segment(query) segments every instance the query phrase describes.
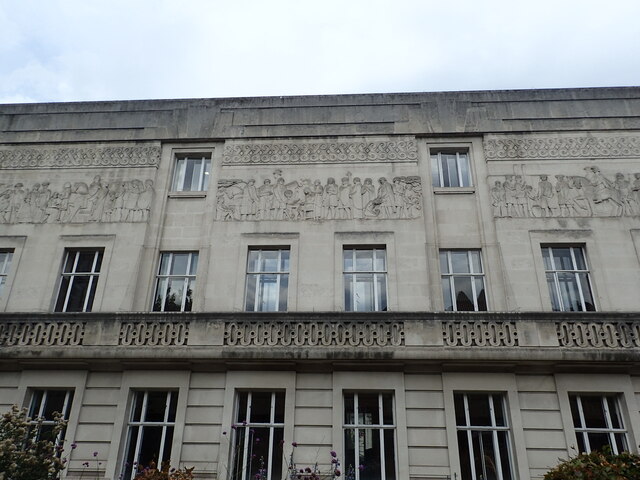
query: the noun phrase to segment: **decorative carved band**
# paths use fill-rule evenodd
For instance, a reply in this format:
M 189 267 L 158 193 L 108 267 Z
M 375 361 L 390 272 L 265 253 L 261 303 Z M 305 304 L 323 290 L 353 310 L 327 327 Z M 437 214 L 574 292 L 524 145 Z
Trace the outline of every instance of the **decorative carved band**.
M 565 322 L 556 322 L 556 326 L 559 344 L 564 347 L 593 348 L 621 348 L 640 347 L 640 324 L 636 323 L 590 322 Z
M 225 324 L 224 345 L 231 346 L 378 346 L 404 346 L 404 324 L 400 322 L 265 322 L 229 322 Z
M 219 180 L 216 203 L 218 220 L 262 221 L 269 220 L 332 220 L 361 219 L 404 219 L 419 218 L 422 213 L 422 188 L 420 176 L 396 176 L 390 181 L 385 177 L 378 178 L 375 184 L 372 178 L 353 177 L 349 171 L 338 183 L 332 176 L 328 178 L 324 185 L 319 179 L 313 180 L 308 178 L 286 181 L 280 169 L 273 173 L 274 179 L 264 179 L 261 186 L 256 186 L 256 179 L 240 180 Z
M 155 145 L 117 146 L 103 146 L 97 145 L 82 147 L 52 147 L 39 149 L 19 147 L 15 147 L 11 149 L 0 150 L 0 169 L 25 169 L 103 167 L 137 167 L 158 166 L 162 147 Z
M 0 323 L 0 345 L 5 346 L 73 346 L 82 345 L 84 336 L 85 322 L 33 322 L 15 323 Z
M 583 136 L 565 137 L 567 136 L 545 137 L 517 136 L 501 136 L 499 137 L 489 137 L 484 140 L 484 152 L 487 160 L 524 159 L 618 158 L 629 158 L 640 157 L 640 136 L 609 136 L 605 137 Z
M 628 174 L 618 172 L 612 177 L 605 176 L 597 166 L 584 167 L 584 175 L 555 175 L 555 183 L 550 180 L 550 175 L 527 176 L 515 174 L 502 177 L 494 181 L 490 189 L 494 217 L 590 217 L 635 216 L 640 215 L 640 173 Z
M 450 322 L 443 322 L 442 327 L 443 338 L 446 346 L 481 347 L 489 346 L 502 347 L 515 347 L 519 345 L 517 331 L 515 322 L 481 321 L 452 321 Z
M 189 329 L 189 322 L 123 322 L 120 328 L 119 345 L 130 346 L 181 346 L 187 344 Z
M 415 162 L 418 158 L 417 142 L 411 137 L 404 137 L 400 139 L 386 140 L 352 141 L 320 141 L 312 143 L 303 142 L 289 143 L 257 142 L 226 142 L 223 152 L 223 165 L 262 164 L 303 164 L 326 163 L 395 162 Z
M 0 223 L 74 223 L 97 222 L 144 222 L 148 220 L 154 192 L 152 179 L 144 181 L 138 179 L 112 181 L 108 183 L 102 181 L 100 176 L 96 175 L 91 183 L 81 182 L 67 182 L 57 191 L 52 191 L 49 187 L 50 183 L 46 181 L 34 184 L 29 188 L 25 188 L 23 183 L 8 184 L 0 183 Z

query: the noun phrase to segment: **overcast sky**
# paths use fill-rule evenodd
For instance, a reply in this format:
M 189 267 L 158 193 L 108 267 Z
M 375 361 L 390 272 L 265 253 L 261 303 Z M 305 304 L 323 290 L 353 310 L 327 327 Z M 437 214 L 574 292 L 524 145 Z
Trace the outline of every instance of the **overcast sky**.
M 0 103 L 100 100 L 427 91 L 640 85 L 640 0 L 468 0 L 464 1 L 400 0 L 181 0 L 0 0 Z

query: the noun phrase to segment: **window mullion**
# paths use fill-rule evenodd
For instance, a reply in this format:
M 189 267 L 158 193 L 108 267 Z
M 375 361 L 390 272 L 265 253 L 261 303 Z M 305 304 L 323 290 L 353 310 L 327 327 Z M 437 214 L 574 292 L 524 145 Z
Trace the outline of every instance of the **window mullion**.
M 591 450 L 588 432 L 586 431 L 587 427 L 582 406 L 582 397 L 578 395 L 576 398 L 576 403 L 577 403 L 581 427 L 585 428 L 585 432 L 582 434 L 583 440 L 585 444 L 585 448 L 587 452 L 590 452 Z
M 437 160 L 440 183 L 439 186 L 443 187 L 445 186 L 444 179 L 444 172 L 442 156 L 441 152 L 440 151 L 437 155 Z

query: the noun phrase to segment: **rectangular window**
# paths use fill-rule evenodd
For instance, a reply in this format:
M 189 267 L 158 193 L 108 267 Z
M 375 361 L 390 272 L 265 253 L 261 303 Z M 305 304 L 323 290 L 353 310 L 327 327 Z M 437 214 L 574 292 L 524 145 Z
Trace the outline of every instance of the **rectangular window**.
M 250 249 L 248 254 L 246 286 L 245 311 L 267 312 L 282 311 L 287 311 L 290 250 L 287 247 L 279 249 Z
M 138 470 L 148 466 L 152 463 L 160 467 L 170 459 L 175 423 L 178 393 L 174 391 L 159 391 L 149 390 L 134 392 L 129 422 L 125 458 L 121 478 L 129 480 L 134 478 Z
M 161 254 L 154 297 L 153 311 L 192 311 L 192 306 L 193 290 L 195 286 L 198 257 L 198 252 L 166 252 Z
M 12 260 L 13 252 L 5 250 L 6 251 L 0 251 L 0 299 L 3 294 L 4 287 L 7 281 L 7 278 L 10 266 Z
M 542 252 L 547 282 L 551 299 L 553 311 L 595 311 L 595 305 L 593 297 L 589 272 L 583 248 L 570 246 L 542 246 Z
M 64 420 L 68 420 L 73 398 L 73 391 L 62 389 L 35 389 L 32 393 L 31 400 L 28 412 L 28 416 L 32 419 L 32 424 L 36 431 L 34 432 L 38 440 L 44 440 L 53 441 L 60 446 L 63 444 L 65 431 L 59 432 L 56 438 L 53 438 L 53 432 L 56 416 L 61 416 Z
M 484 276 L 480 250 L 440 250 L 440 258 L 441 278 L 443 291 L 445 311 L 487 311 Z
M 454 398 L 458 445 L 462 480 L 509 480 L 513 479 L 508 419 L 505 409 L 504 397 L 499 394 L 471 393 L 455 393 Z
M 239 392 L 237 396 L 237 405 L 235 421 L 233 432 L 233 446 L 231 468 L 233 480 L 252 480 L 262 474 L 261 478 L 268 480 L 280 480 L 282 477 L 283 461 L 282 444 L 284 436 L 285 392 L 253 391 L 251 392 Z
M 190 155 L 188 156 L 182 156 L 177 158 L 172 189 L 174 191 L 207 191 L 209 182 L 211 162 L 210 157 L 205 155 L 201 156 Z
M 595 450 L 601 450 L 606 446 L 610 447 L 613 453 L 618 454 L 624 451 L 628 451 L 628 446 L 625 429 L 618 401 L 618 397 L 614 395 L 601 395 L 581 394 L 581 395 L 569 395 L 572 416 L 578 444 L 579 451 L 588 453 Z
M 379 248 L 344 248 L 343 253 L 343 267 L 345 310 L 354 312 L 365 311 L 387 311 L 387 271 L 386 250 L 383 246 Z
M 393 395 L 389 393 L 345 393 L 344 398 L 344 439 L 345 453 L 344 471 L 355 473 L 354 480 L 367 480 L 371 479 L 390 480 L 396 480 L 396 456 L 394 408 Z
M 445 151 L 431 152 L 432 182 L 433 187 L 468 187 L 472 185 L 471 180 L 469 157 L 467 152 Z
M 103 250 L 74 250 L 68 249 L 65 253 L 60 285 L 55 308 L 55 312 L 91 312 L 103 257 Z

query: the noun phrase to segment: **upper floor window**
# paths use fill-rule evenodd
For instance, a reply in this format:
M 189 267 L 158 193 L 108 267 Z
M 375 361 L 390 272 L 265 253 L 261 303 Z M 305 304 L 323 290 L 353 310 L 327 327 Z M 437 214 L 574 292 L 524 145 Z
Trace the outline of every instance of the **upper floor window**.
M 5 284 L 6 284 L 9 270 L 12 259 L 13 253 L 12 251 L 5 250 L 0 252 L 0 297 L 2 297 Z
M 290 248 L 270 249 L 249 249 L 247 265 L 246 292 L 245 299 L 245 310 L 261 312 L 278 311 L 287 311 Z
M 174 391 L 163 391 L 149 390 L 134 392 L 129 421 L 124 463 L 121 478 L 128 480 L 133 479 L 140 469 L 148 466 L 152 463 L 159 466 L 170 459 L 175 423 L 178 393 Z
M 356 392 L 344 394 L 344 445 L 345 451 L 343 469 L 348 472 L 354 472 L 357 480 L 377 479 L 382 480 L 396 480 L 395 424 L 393 395 L 389 393 Z
M 235 426 L 233 432 L 232 473 L 231 480 L 251 480 L 258 477 L 267 480 L 280 480 L 282 476 L 283 463 L 282 448 L 284 433 L 285 392 L 255 391 L 249 392 L 239 392 L 237 396 L 237 407 Z
M 189 155 L 187 156 L 181 156 L 176 159 L 176 165 L 174 175 L 172 191 L 206 191 L 208 188 L 210 174 L 211 160 L 209 155 Z
M 195 286 L 198 257 L 198 252 L 166 252 L 161 254 L 159 269 L 156 282 L 153 307 L 153 311 L 192 311 L 192 306 L 193 290 Z
M 432 150 L 431 156 L 432 178 L 432 183 L 433 187 L 468 187 L 472 185 L 470 167 L 468 152 L 450 151 L 441 151 L 433 152 Z
M 487 311 L 487 305 L 485 291 L 485 283 L 480 250 L 440 250 L 440 259 L 441 276 L 445 310 L 450 311 Z
M 345 311 L 387 311 L 387 272 L 386 249 L 382 248 L 344 248 L 343 253 L 343 268 Z
M 504 397 L 499 394 L 475 393 L 455 393 L 454 398 L 457 435 L 462 480 L 512 480 L 513 476 L 511 460 L 511 449 L 508 419 L 506 414 Z
M 55 309 L 56 312 L 90 312 L 94 301 L 103 255 L 103 249 L 85 249 L 81 250 L 69 249 L 66 250 Z
M 596 450 L 601 450 L 606 446 L 610 447 L 613 453 L 618 454 L 624 451 L 628 451 L 626 432 L 618 402 L 618 397 L 614 395 L 581 395 L 569 395 L 572 416 L 577 439 L 580 452 L 590 452 Z
M 547 282 L 552 304 L 553 311 L 595 311 L 595 305 L 593 297 L 589 272 L 583 248 L 571 246 L 543 246 L 542 252 Z
M 58 445 L 62 445 L 64 438 L 65 430 L 59 431 L 54 439 L 53 435 L 56 417 L 59 416 L 64 420 L 68 420 L 73 398 L 73 391 L 62 389 L 34 389 L 32 393 L 31 400 L 28 412 L 28 416 L 32 419 L 32 425 L 36 430 L 35 435 L 38 440 L 46 440 L 54 442 Z

